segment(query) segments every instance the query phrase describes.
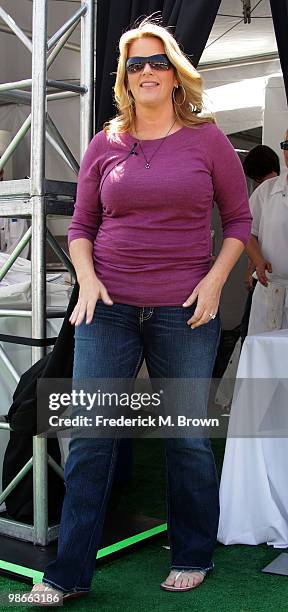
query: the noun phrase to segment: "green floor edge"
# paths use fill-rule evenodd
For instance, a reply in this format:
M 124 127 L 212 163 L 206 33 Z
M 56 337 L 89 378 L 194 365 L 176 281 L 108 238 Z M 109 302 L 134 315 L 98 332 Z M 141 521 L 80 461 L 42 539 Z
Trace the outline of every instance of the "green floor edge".
M 114 544 L 103 548 L 98 551 L 97 558 L 98 559 L 106 557 L 125 548 L 132 546 L 142 541 L 164 532 L 167 530 L 167 522 L 150 529 L 125 539 Z M 0 573 L 1 569 L 24 577 L 32 578 L 33 584 L 41 581 L 44 573 L 29 568 L 5 561 L 0 559 Z

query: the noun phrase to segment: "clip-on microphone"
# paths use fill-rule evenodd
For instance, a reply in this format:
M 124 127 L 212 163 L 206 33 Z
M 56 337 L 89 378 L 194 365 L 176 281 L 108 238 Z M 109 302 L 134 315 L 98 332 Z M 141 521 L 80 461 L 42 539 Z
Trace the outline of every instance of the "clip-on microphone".
M 137 153 L 135 150 L 138 144 L 136 141 L 132 146 L 132 147 L 129 154 L 132 155 L 138 155 L 138 151 Z

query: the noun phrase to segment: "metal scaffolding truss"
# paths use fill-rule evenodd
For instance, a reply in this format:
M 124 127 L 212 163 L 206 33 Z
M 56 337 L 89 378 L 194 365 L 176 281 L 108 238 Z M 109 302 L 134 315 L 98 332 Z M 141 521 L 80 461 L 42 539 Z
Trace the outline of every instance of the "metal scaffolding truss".
M 0 171 L 4 166 L 31 127 L 31 146 L 30 179 L 4 181 L 0 183 L 0 217 L 29 217 L 32 225 L 0 271 L 0 281 L 31 238 L 31 253 L 32 275 L 31 279 L 32 295 L 31 312 L 0 308 L 0 316 L 30 316 L 32 323 L 32 339 L 39 339 L 39 346 L 32 346 L 32 364 L 44 355 L 43 340 L 46 336 L 46 318 L 53 315 L 46 314 L 46 262 L 45 251 L 46 239 L 67 268 L 73 270 L 70 261 L 53 236 L 46 228 L 46 218 L 48 214 L 72 215 L 77 183 L 45 180 L 45 147 L 46 138 L 77 175 L 79 165 L 47 111 L 47 102 L 70 95 L 80 95 L 80 160 L 93 134 L 94 67 L 95 27 L 95 0 L 79 0 L 79 9 L 48 39 L 47 26 L 48 0 L 33 0 L 33 18 L 32 41 L 0 5 L 0 19 L 19 39 L 32 54 L 32 78 L 0 85 L 0 98 L 25 104 L 31 103 L 31 112 L 0 158 Z M 0 533 L 41 545 L 46 545 L 58 536 L 58 526 L 48 526 L 47 464 L 63 477 L 63 471 L 47 453 L 47 440 L 36 436 L 33 439 L 33 456 L 0 496 L 0 505 L 30 469 L 33 469 L 34 525 L 29 525 L 0 517 Z M 79 23 L 81 27 L 81 64 L 79 85 L 48 79 L 47 74 L 49 68 Z M 10 370 L 16 384 L 19 378 L 3 349 L 0 347 L 0 358 Z M 9 429 L 9 425 L 4 419 L 0 420 L 0 429 Z

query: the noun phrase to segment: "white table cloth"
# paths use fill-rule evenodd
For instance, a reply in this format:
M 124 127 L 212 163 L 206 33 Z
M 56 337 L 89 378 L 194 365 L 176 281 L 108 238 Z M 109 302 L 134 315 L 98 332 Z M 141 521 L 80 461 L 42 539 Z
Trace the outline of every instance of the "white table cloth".
M 220 519 L 218 535 L 219 541 L 225 544 L 253 544 L 266 543 L 275 547 L 288 547 L 288 330 L 280 330 L 247 337 L 243 346 L 238 369 L 229 425 L 228 436 L 226 446 L 220 488 Z

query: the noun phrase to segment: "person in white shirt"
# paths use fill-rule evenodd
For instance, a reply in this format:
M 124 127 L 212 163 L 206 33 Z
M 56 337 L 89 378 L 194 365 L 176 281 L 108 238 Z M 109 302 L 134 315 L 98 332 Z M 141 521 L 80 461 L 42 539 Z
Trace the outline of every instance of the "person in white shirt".
M 246 156 L 243 162 L 243 167 L 245 174 L 251 185 L 250 194 L 261 184 L 268 179 L 279 176 L 280 172 L 280 162 L 277 153 L 269 146 L 260 144 L 252 148 Z M 248 258 L 247 268 L 244 281 L 248 294 L 243 315 L 240 326 L 241 326 L 241 347 L 247 335 L 252 300 L 254 289 L 257 283 L 257 279 L 252 276 L 255 271 L 255 264 Z
M 279 329 L 288 328 L 288 183 L 288 171 L 285 170 L 277 177 L 265 181 L 255 190 L 250 198 L 250 206 L 253 219 L 251 237 L 246 247 L 249 258 L 254 262 L 258 282 L 254 291 L 248 330 L 248 335 Z M 288 129 L 284 140 L 280 146 L 284 153 L 284 159 L 288 169 Z

